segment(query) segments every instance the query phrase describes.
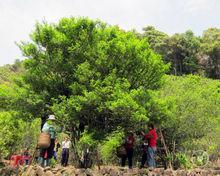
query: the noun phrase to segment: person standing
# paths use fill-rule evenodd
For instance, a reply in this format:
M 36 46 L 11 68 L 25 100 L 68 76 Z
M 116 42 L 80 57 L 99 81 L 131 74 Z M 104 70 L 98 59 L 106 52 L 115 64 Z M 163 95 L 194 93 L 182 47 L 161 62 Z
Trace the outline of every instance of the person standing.
M 68 165 L 69 151 L 70 145 L 71 147 L 71 142 L 67 136 L 64 141 L 62 143 L 62 152 L 61 161 L 61 165 L 65 167 L 66 166 Z
M 146 134 L 143 133 L 145 132 L 142 132 L 143 138 L 144 143 L 148 142 L 148 145 L 145 149 L 144 147 L 142 158 L 141 167 L 144 167 L 145 162 L 147 161 L 148 167 L 152 167 L 154 168 L 156 167 L 156 163 L 155 158 L 157 146 L 157 140 L 158 136 L 156 132 L 156 130 L 153 124 L 149 124 L 148 126 L 149 128 L 149 132 Z
M 134 148 L 134 143 L 135 141 L 134 134 L 133 132 L 129 132 L 128 137 L 126 139 L 124 146 L 126 150 L 126 155 L 123 156 L 121 160 L 121 166 L 124 167 L 125 165 L 126 160 L 128 157 L 128 163 L 129 169 L 132 169 L 132 163 Z
M 56 135 L 56 132 L 59 131 L 56 127 L 55 120 L 55 116 L 53 115 L 49 115 L 49 117 L 44 125 L 43 124 L 42 132 L 45 132 L 50 134 L 50 145 L 49 147 L 45 149 L 41 149 L 40 153 L 39 164 L 43 166 L 49 166 L 49 162 L 54 155 L 54 151 Z

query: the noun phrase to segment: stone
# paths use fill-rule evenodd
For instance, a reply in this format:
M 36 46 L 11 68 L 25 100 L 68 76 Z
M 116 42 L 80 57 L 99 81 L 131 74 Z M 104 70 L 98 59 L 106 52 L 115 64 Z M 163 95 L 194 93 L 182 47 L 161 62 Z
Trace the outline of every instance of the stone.
M 35 170 L 34 170 L 33 166 L 29 166 L 26 171 L 25 173 L 26 175 L 24 176 L 30 176 L 28 175 L 32 176 L 35 176 L 36 174 Z
M 21 176 L 70 176 L 134 176 L 164 176 L 213 176 L 218 175 L 220 176 L 220 170 L 200 168 L 195 169 L 191 170 L 186 170 L 180 169 L 173 171 L 175 170 L 169 169 L 165 170 L 162 168 L 156 168 L 151 171 L 147 169 L 141 169 L 137 168 L 129 169 L 127 167 L 123 168 L 124 167 L 110 166 L 102 166 L 100 170 L 96 168 L 90 169 L 91 168 L 84 169 L 76 168 L 72 166 L 64 167 L 59 167 L 58 164 L 56 168 L 52 168 L 48 167 L 44 169 L 37 165 L 33 165 L 35 166 L 28 166 L 25 170 L 25 167 L 22 168 L 23 172 Z M 13 172 L 13 168 L 10 168 L 7 167 L 0 169 L 0 176 L 12 175 L 13 174 L 8 174 L 9 172 Z
M 30 167 L 27 169 L 28 170 L 23 173 L 22 172 L 22 176 L 37 176 L 36 171 L 32 168 L 34 167 Z M 2 176 L 2 175 L 1 174 L 1 176 Z
M 138 173 L 140 174 L 138 175 L 148 175 L 149 171 L 148 169 L 139 169 Z
M 197 168 L 193 170 L 195 171 L 193 172 L 200 173 L 203 171 L 201 169 Z
M 194 170 L 192 171 L 191 171 L 190 175 L 194 176 L 198 176 L 196 175 L 200 173 L 198 173 Z
M 206 170 L 202 170 L 201 175 L 202 176 L 208 176 L 208 173 L 210 173 Z
M 220 170 L 220 166 L 216 166 L 212 168 L 215 170 Z
M 110 171 L 108 168 L 104 167 L 100 169 L 100 172 L 102 175 L 109 174 L 109 170 Z
M 94 175 L 92 170 L 89 168 L 88 167 L 85 171 L 85 174 L 88 176 L 93 176 Z
M 36 170 L 36 174 L 39 176 L 44 176 L 44 170 L 41 166 L 37 166 Z
M 52 169 L 48 166 L 44 168 L 45 173 L 47 170 L 51 170 Z
M 201 174 L 200 173 L 196 173 L 195 176 L 201 176 Z
M 31 170 L 28 176 L 37 176 L 36 172 L 34 171 L 36 170 Z
M 59 164 L 57 164 L 55 168 L 54 168 L 51 170 L 55 169 L 59 171 L 60 171 L 64 168 Z
M 59 170 L 55 175 L 56 176 L 62 176 L 62 174 Z
M 75 175 L 75 168 L 73 167 L 67 167 L 58 172 L 61 172 L 61 174 L 66 175 Z
M 58 168 L 54 168 L 50 171 L 54 174 L 55 174 L 60 170 Z
M 152 167 L 148 167 L 149 172 L 150 171 L 152 171 L 156 168 Z
M 118 176 L 119 175 L 119 171 L 112 169 L 111 169 L 109 173 L 111 176 Z
M 157 174 L 158 173 L 162 175 L 164 172 L 164 168 L 154 168 L 153 171 L 154 172 Z
M 54 174 L 49 170 L 47 170 L 45 174 L 45 176 L 54 176 Z
M 219 176 L 220 174 L 220 170 L 212 170 L 212 174 L 214 175 L 218 175 Z
M 83 172 L 85 172 L 85 169 L 76 169 L 75 171 L 75 175 L 79 176 L 83 175 L 87 175 Z
M 153 172 L 149 172 L 148 175 L 149 176 L 155 176 Z
M 176 173 L 178 176 L 187 176 L 187 171 L 183 170 L 177 170 Z
M 125 172 L 127 172 L 128 168 L 124 167 L 119 167 L 119 170 Z
M 166 169 L 168 170 L 164 170 L 164 175 L 169 176 L 174 176 L 173 170 L 171 169 Z
M 121 175 L 126 176 L 132 176 L 134 174 L 130 173 L 124 173 Z

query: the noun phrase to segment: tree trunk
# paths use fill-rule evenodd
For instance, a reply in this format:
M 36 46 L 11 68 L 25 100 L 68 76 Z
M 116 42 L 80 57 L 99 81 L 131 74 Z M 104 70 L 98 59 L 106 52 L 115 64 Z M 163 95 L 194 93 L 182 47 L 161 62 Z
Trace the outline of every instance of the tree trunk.
M 165 150 L 166 155 L 167 157 L 171 154 L 165 142 L 164 136 L 163 136 L 161 128 L 159 128 L 160 135 L 161 137 L 161 141 Z M 171 170 L 172 168 L 172 164 L 170 159 L 168 162 L 168 166 Z
M 45 113 L 41 119 L 41 131 L 43 127 L 43 126 L 45 123 L 47 119 L 47 116 L 49 115 L 46 114 Z

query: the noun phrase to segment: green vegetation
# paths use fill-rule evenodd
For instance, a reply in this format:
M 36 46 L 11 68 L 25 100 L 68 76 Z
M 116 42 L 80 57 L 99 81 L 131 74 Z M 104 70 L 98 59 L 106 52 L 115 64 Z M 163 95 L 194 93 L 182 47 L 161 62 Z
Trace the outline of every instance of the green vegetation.
M 218 153 L 220 149 L 220 142 L 219 138 L 220 126 L 220 96 L 219 91 L 220 85 L 220 81 L 204 78 L 197 76 L 188 75 L 188 76 L 177 77 L 175 76 L 168 76 L 166 77 L 164 86 L 158 91 L 156 95 L 158 98 L 157 102 L 162 108 L 165 118 L 161 124 L 162 131 L 167 145 L 168 145 L 169 154 L 171 155 L 171 162 L 174 162 L 175 158 L 175 153 L 180 152 L 187 158 L 192 155 L 192 153 L 199 150 L 206 151 L 210 154 Z M 189 163 L 184 163 L 184 167 L 188 168 Z M 177 155 L 178 160 L 178 157 L 183 155 Z
M 15 108 L 23 105 L 19 103 L 19 97 L 23 95 L 21 94 L 23 90 L 17 83 L 19 83 L 20 76 L 25 72 L 21 62 L 17 61 L 14 65 L 7 65 L 3 67 L 0 67 L 0 107 L 0 159 L 4 157 L 8 157 L 14 153 L 21 153 L 26 147 L 34 148 L 36 144 L 36 140 L 40 130 L 38 126 L 40 125 L 40 120 L 36 119 L 32 121 L 24 120 L 23 115 Z
M 106 164 L 115 162 L 115 149 L 121 142 L 125 133 L 131 130 L 146 130 L 146 126 L 149 121 L 154 122 L 163 135 L 168 149 L 168 154 L 171 162 L 178 160 L 182 167 L 189 168 L 187 155 L 183 154 L 185 150 L 205 150 L 209 153 L 217 153 L 220 149 L 220 143 L 218 135 L 220 131 L 220 92 L 219 69 L 220 31 L 216 29 L 209 29 L 205 31 L 202 37 L 197 37 L 190 31 L 170 36 L 151 27 L 144 28 L 144 33 L 140 34 L 130 31 L 125 31 L 116 26 L 111 26 L 99 21 L 95 21 L 85 18 L 63 18 L 57 24 L 37 23 L 31 35 L 31 42 L 21 42 L 19 46 L 26 59 L 22 62 L 17 61 L 14 65 L 7 65 L 0 68 L 0 149 L 1 157 L 6 157 L 18 150 L 27 146 L 34 147 L 37 135 L 40 130 L 40 123 L 44 122 L 49 114 L 53 113 L 57 118 L 58 123 L 65 128 L 65 133 L 69 134 L 76 148 L 75 152 L 79 153 L 85 146 L 89 146 L 92 150 L 98 147 L 102 159 Z
M 218 133 L 219 135 L 220 113 L 220 96 L 219 91 L 220 85 L 220 81 L 216 81 L 196 76 L 189 75 L 189 76 L 180 77 L 170 76 L 166 78 L 166 82 L 159 92 L 159 96 L 162 103 L 166 106 L 167 110 L 166 109 L 167 118 L 162 124 L 165 131 L 165 136 L 167 136 L 167 140 L 171 140 L 167 143 L 171 144 L 175 142 L 177 146 L 183 146 L 188 149 L 202 149 L 202 148 L 210 151 L 219 147 L 219 140 Z
M 207 77 L 215 79 L 220 79 L 220 57 L 219 53 L 220 49 L 220 29 L 215 28 L 211 28 L 204 31 L 203 35 L 200 37 L 195 36 L 192 31 L 189 30 L 181 34 L 177 33 L 171 36 L 169 36 L 163 32 L 156 30 L 153 26 L 148 26 L 143 29 L 145 33 L 137 35 L 141 38 L 146 38 L 151 46 L 157 53 L 161 54 L 165 63 L 170 63 L 171 67 L 169 73 L 176 75 L 193 74 L 205 75 Z

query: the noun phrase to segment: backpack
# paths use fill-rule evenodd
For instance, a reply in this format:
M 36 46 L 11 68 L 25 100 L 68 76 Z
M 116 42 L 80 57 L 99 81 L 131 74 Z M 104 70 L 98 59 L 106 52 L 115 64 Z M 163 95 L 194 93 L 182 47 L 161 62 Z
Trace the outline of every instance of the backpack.
M 116 151 L 116 155 L 120 158 L 121 158 L 127 155 L 127 153 L 126 149 L 124 145 L 120 145 L 122 146 L 117 147 Z

